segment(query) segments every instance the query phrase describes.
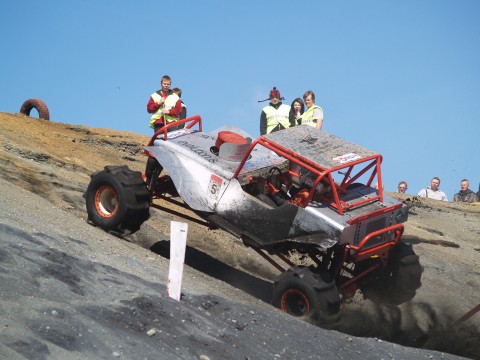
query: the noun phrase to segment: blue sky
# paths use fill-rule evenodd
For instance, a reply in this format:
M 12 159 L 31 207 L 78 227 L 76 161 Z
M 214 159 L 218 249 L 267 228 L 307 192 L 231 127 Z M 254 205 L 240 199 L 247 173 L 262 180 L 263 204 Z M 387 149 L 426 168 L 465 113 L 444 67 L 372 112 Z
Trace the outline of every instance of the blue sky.
M 168 73 L 173 79 L 172 87 L 181 87 L 189 115 L 201 114 L 207 132 L 226 124 L 235 124 L 256 137 L 259 133 L 260 112 L 271 88 L 276 85 L 288 105 L 308 89 L 315 91 L 317 102 L 325 111 L 324 130 L 378 152 L 384 156 L 383 173 L 385 191 L 395 191 L 398 181 L 406 180 L 409 185 L 408 193 L 415 194 L 437 175 L 442 181 L 440 188 L 446 192 L 450 200 L 459 189 L 461 178 L 468 178 L 474 191 L 478 191 L 480 142 L 480 0 L 389 1 L 372 0 L 318 1 L 301 2 L 293 1 L 131 1 L 123 0 L 41 1 L 18 0 L 0 2 L 0 111 L 16 113 L 27 98 L 42 98 L 49 108 L 52 121 L 151 134 L 146 106 L 150 94 L 158 89 L 161 76 Z

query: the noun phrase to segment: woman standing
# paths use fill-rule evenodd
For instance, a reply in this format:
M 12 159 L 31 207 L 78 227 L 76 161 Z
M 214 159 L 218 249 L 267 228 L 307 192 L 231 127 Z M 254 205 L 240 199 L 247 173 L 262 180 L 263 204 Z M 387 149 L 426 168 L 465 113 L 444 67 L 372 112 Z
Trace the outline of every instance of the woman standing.
M 303 96 L 304 101 L 307 108 L 305 112 L 301 117 L 301 124 L 305 124 L 321 129 L 323 124 L 323 109 L 315 104 L 315 95 L 312 90 L 307 90 Z
M 290 126 L 292 127 L 300 124 L 301 118 L 301 116 L 304 112 L 305 107 L 304 104 L 303 100 L 301 98 L 297 98 L 292 102 L 289 116 Z

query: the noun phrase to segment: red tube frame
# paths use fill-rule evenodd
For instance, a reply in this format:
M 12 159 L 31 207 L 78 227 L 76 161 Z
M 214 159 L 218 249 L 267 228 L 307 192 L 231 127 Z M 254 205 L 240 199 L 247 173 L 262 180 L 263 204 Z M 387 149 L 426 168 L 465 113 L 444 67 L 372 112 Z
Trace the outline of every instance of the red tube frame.
M 168 130 L 173 127 L 190 122 L 185 128 L 188 129 L 192 128 L 192 127 L 198 123 L 199 125 L 199 132 L 202 132 L 202 120 L 200 116 L 199 115 L 196 115 L 192 116 L 185 119 L 172 122 L 169 123 L 158 130 L 155 133 L 152 137 L 149 142 L 146 146 L 152 146 L 154 142 L 157 138 L 159 135 L 163 134 L 163 138 L 162 140 L 166 141 L 168 138 Z
M 403 224 L 397 224 L 372 232 L 363 238 L 357 246 L 348 244 L 346 248 L 354 251 L 353 257 L 355 262 L 361 261 L 372 256 L 379 256 L 381 261 L 384 262 L 386 261 L 386 255 L 388 251 L 391 247 L 396 246 L 400 240 L 404 232 L 404 228 Z M 375 237 L 387 232 L 392 232 L 390 231 L 395 231 L 395 236 L 394 240 L 392 240 L 362 251 L 362 250 L 371 238 Z
M 332 190 L 333 198 L 322 197 L 322 201 L 335 208 L 340 215 L 343 215 L 346 210 L 370 202 L 377 200 L 383 202 L 383 189 L 381 171 L 382 156 L 378 154 L 350 162 L 347 164 L 334 167 L 330 169 L 325 168 L 300 155 L 293 152 L 262 136 L 261 136 L 250 145 L 245 155 L 234 174 L 232 178 L 237 178 L 246 161 L 248 160 L 251 152 L 255 146 L 260 145 L 280 155 L 289 160 L 300 164 L 304 167 L 318 176 L 312 188 L 309 193 L 309 195 L 301 205 L 302 207 L 306 207 L 313 197 L 316 187 L 324 177 L 327 177 L 330 184 L 332 184 Z M 370 198 L 361 200 L 351 204 L 347 204 L 339 199 L 339 192 L 347 192 L 346 188 L 357 179 L 371 169 L 373 166 L 374 168 L 370 177 L 366 185 L 370 186 L 373 179 L 377 174 L 378 182 L 378 195 Z M 332 174 L 333 172 L 348 168 L 341 185 L 335 184 Z M 370 162 L 351 179 L 348 178 L 354 166 L 360 164 Z

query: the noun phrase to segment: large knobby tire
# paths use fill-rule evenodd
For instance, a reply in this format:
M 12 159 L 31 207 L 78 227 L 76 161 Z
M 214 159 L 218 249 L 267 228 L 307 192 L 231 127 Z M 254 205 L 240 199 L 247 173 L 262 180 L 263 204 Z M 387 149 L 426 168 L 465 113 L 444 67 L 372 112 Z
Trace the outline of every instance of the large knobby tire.
M 290 315 L 312 321 L 327 320 L 332 316 L 339 312 L 341 299 L 338 291 L 328 272 L 314 272 L 310 268 L 298 266 L 299 267 L 293 267 L 281 274 L 275 282 L 272 299 L 272 304 Z
M 91 180 L 86 192 L 86 205 L 89 220 L 95 225 L 107 231 L 122 234 L 134 233 L 149 217 L 149 211 L 151 196 L 142 178 L 141 172 L 131 170 L 126 166 L 107 166 L 102 170 L 91 175 Z
M 389 255 L 388 266 L 373 272 L 371 280 L 365 284 L 359 287 L 365 297 L 378 304 L 398 305 L 410 301 L 416 294 L 416 290 L 421 287 L 421 278 L 423 271 L 423 267 L 419 261 L 419 257 L 414 253 L 411 244 L 400 242 L 392 250 Z
M 39 117 L 40 119 L 49 120 L 50 120 L 48 107 L 46 105 L 41 99 L 36 98 L 32 98 L 25 101 L 22 105 L 20 111 L 20 113 L 29 116 L 32 109 L 34 108 L 38 111 Z

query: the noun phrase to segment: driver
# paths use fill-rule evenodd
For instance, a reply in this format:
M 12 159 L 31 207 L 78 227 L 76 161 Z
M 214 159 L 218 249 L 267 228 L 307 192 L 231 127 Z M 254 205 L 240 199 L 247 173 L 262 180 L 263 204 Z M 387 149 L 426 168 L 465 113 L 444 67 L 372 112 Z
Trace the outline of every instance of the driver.
M 269 170 L 267 177 L 266 192 L 269 197 L 274 201 L 277 206 L 280 206 L 291 200 L 291 196 L 289 195 L 288 191 L 291 185 L 291 183 L 281 171 L 278 167 L 274 167 Z

